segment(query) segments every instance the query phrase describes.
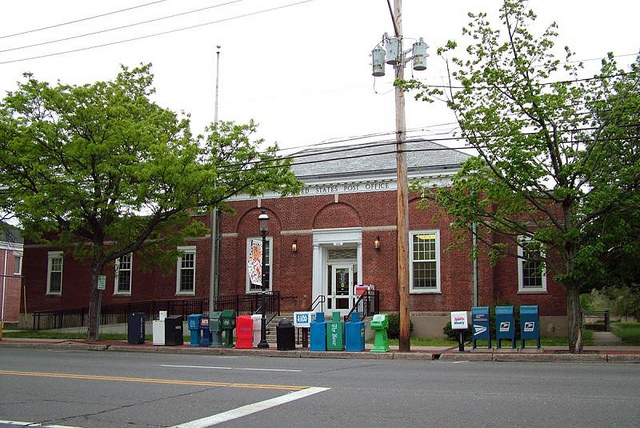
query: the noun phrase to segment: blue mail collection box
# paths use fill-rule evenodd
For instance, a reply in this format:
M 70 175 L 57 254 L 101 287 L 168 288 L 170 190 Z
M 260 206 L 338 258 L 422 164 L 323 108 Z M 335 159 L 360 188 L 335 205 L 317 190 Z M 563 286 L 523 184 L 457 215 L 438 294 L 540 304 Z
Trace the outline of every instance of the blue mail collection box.
M 326 323 L 324 319 L 324 313 L 320 312 L 316 313 L 315 321 L 311 322 L 310 327 L 310 351 L 327 351 L 327 342 Z
M 515 334 L 516 330 L 515 323 L 515 314 L 513 306 L 498 306 L 496 309 L 496 334 L 497 348 L 501 348 L 501 340 L 506 339 L 511 340 L 512 348 L 515 348 Z
M 537 341 L 537 348 L 541 349 L 538 306 L 520 306 L 520 335 L 522 343 L 522 349 L 525 349 L 525 339 L 532 339 Z
M 479 339 L 486 339 L 488 343 L 488 348 L 491 348 L 490 316 L 489 307 L 473 307 L 471 312 L 472 328 L 473 332 L 472 345 L 473 349 L 476 349 L 476 341 Z

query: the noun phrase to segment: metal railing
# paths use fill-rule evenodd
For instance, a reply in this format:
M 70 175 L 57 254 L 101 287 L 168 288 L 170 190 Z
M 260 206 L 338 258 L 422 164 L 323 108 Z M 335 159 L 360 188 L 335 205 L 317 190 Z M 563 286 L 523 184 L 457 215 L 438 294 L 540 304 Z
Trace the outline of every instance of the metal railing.
M 608 332 L 611 331 L 611 323 L 609 310 L 592 310 L 588 311 L 584 311 L 583 316 L 583 323 L 586 328 L 591 330 L 600 331 L 604 331 Z
M 307 310 L 309 312 L 314 311 L 317 306 L 320 305 L 321 307 L 321 312 L 324 312 L 326 297 L 325 295 L 320 295 L 316 297 L 316 298 L 312 303 Z
M 368 290 L 361 294 L 358 298 L 354 304 L 350 311 L 344 318 L 345 321 L 348 321 L 352 313 L 357 311 L 362 314 L 362 319 L 379 313 L 380 299 L 380 294 L 378 290 Z
M 170 315 L 182 315 L 185 320 L 191 313 L 209 313 L 209 298 L 194 298 L 190 299 L 158 300 L 102 305 L 101 310 L 100 322 L 102 325 L 109 324 L 126 323 L 128 314 L 134 312 L 143 312 L 148 320 L 154 319 L 160 311 L 166 311 Z M 81 327 L 87 325 L 88 315 L 88 307 L 81 307 L 50 311 L 36 311 L 32 313 L 33 322 L 32 326 L 33 330 Z M 230 309 L 236 310 L 236 314 L 254 314 L 261 306 L 261 294 L 243 294 L 245 295 L 217 296 L 214 302 L 215 311 Z M 280 291 L 267 292 L 266 299 L 266 311 L 272 317 L 280 314 Z

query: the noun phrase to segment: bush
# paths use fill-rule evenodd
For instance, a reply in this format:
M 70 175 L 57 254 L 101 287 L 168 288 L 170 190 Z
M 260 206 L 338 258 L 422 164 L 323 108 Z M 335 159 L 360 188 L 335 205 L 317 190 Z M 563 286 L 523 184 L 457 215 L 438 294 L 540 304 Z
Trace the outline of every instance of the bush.
M 451 326 L 451 322 L 449 321 L 445 326 L 443 329 L 443 333 L 450 339 L 453 340 L 458 341 L 459 334 L 459 330 L 454 330 Z M 469 322 L 469 326 L 465 332 L 465 340 L 469 341 L 470 340 L 472 339 L 472 327 L 471 322 Z
M 387 333 L 389 339 L 398 339 L 399 337 L 400 324 L 399 313 L 387 313 L 388 323 L 388 329 Z M 410 333 L 413 332 L 413 324 L 410 320 Z

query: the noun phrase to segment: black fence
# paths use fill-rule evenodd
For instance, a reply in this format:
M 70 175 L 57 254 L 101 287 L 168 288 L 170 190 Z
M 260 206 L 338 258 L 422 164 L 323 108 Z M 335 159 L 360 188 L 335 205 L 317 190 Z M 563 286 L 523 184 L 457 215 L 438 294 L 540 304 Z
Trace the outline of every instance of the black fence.
M 195 298 L 191 299 L 159 300 L 134 302 L 117 304 L 102 305 L 100 319 L 101 325 L 110 324 L 126 323 L 128 314 L 134 312 L 144 313 L 147 320 L 156 319 L 160 311 L 166 311 L 168 315 L 182 315 L 186 321 L 188 314 L 209 313 L 209 298 Z M 32 314 L 33 320 L 33 330 L 81 327 L 87 325 L 88 315 L 88 307 L 50 311 L 37 311 Z M 233 309 L 238 314 L 256 313 L 261 310 L 262 295 L 259 293 L 228 296 L 217 296 L 214 302 L 214 311 L 221 311 L 227 309 Z M 266 303 L 266 312 L 272 317 L 280 314 L 280 293 L 275 291 L 266 293 L 265 299 Z
M 590 311 L 584 311 L 583 316 L 583 321 L 584 327 L 590 330 L 599 331 L 604 331 L 608 332 L 611 331 L 611 323 L 609 310 L 594 310 Z

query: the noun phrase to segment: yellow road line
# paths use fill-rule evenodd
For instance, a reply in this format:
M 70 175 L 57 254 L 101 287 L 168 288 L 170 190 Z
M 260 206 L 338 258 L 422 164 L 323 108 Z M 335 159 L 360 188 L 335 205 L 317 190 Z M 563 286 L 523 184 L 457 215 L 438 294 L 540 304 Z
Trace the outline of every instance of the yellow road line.
M 298 391 L 308 388 L 308 386 L 282 385 L 256 384 L 225 382 L 196 381 L 188 380 L 148 378 L 113 376 L 93 375 L 60 373 L 35 372 L 27 371 L 16 371 L 0 370 L 0 375 L 7 375 L 33 377 L 92 380 L 122 382 L 129 382 L 159 384 L 183 385 L 190 386 L 218 387 L 277 390 Z

